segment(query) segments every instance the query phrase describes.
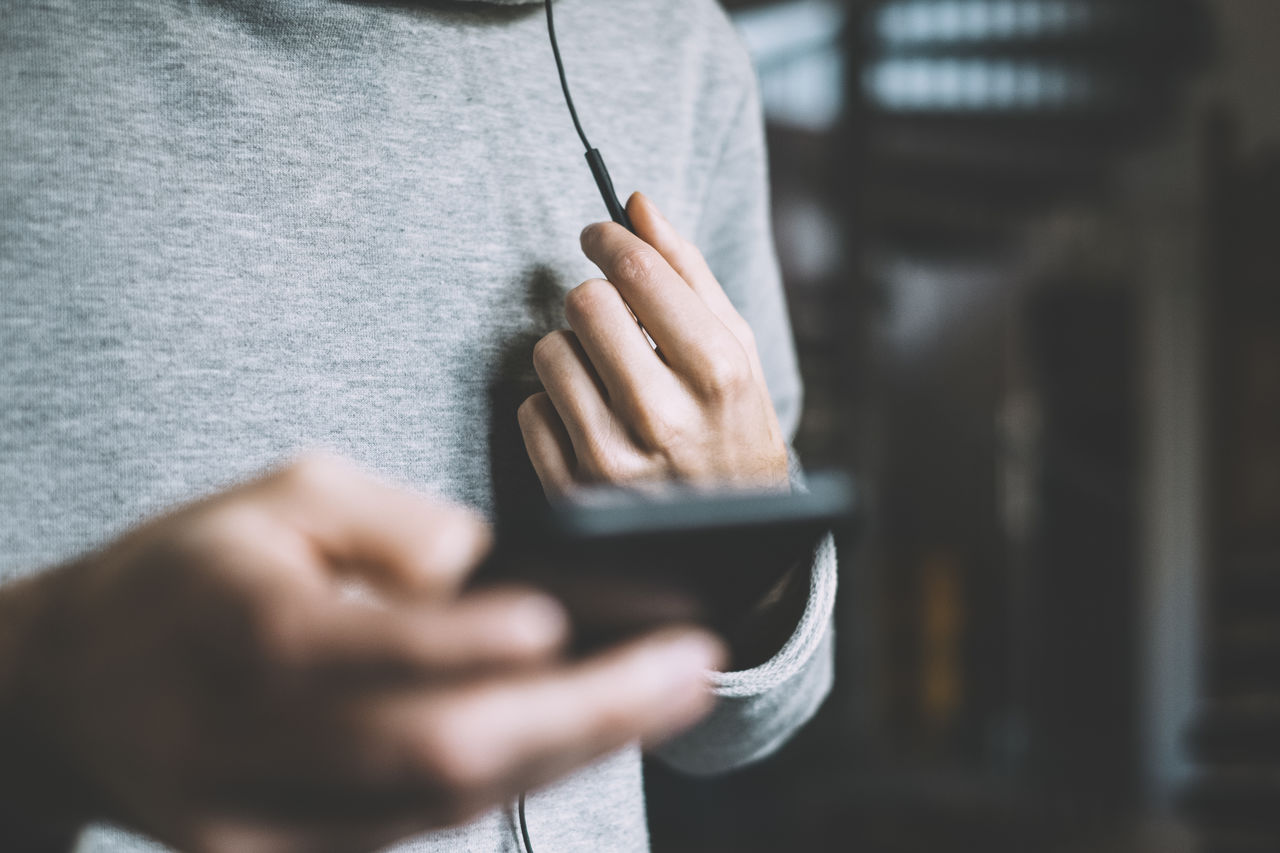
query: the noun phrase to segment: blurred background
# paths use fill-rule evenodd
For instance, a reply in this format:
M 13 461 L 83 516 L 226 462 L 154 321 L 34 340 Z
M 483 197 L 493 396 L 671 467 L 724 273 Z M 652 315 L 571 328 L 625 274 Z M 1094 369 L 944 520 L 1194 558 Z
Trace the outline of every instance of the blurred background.
M 809 396 L 798 448 L 811 468 L 843 466 L 857 473 L 870 509 L 863 537 L 843 544 L 837 685 L 818 719 L 776 758 L 722 780 L 690 780 L 648 767 L 651 828 L 657 853 L 751 851 L 1260 853 L 1280 851 L 1280 174 L 1280 3 L 1270 0 L 790 0 L 726 3 L 758 64 L 769 123 L 776 232 Z

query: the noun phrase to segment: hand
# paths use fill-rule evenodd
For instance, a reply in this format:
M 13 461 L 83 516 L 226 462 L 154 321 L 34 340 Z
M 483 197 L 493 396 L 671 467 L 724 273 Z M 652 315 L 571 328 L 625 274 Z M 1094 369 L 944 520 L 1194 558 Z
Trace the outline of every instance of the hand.
M 510 589 L 460 595 L 462 581 L 488 548 L 488 531 L 471 513 L 383 485 L 341 461 L 322 457 L 298 462 L 253 482 L 153 520 L 92 556 L 0 591 L 0 836 L 12 838 L 14 815 L 26 818 L 31 839 L 96 818 L 115 820 L 190 851 L 370 850 L 427 828 L 456 823 L 637 739 L 660 739 L 692 723 L 710 707 L 704 672 L 720 658 L 717 643 L 701 633 L 670 630 L 570 665 L 559 657 L 567 626 L 558 605 L 537 594 Z
M 518 412 L 527 451 L 546 491 L 560 496 L 582 482 L 632 483 L 677 480 L 714 485 L 777 488 L 788 484 L 787 453 L 750 328 L 728 299 L 698 250 L 676 233 L 651 202 L 636 193 L 627 208 L 639 237 L 612 223 L 593 224 L 582 233 L 582 250 L 608 277 L 586 281 L 567 294 L 565 314 L 572 331 L 554 331 L 535 346 L 534 365 L 546 391 L 528 398 Z M 644 336 L 647 330 L 657 349 Z
M 518 412 L 527 452 L 548 495 L 565 497 L 578 485 L 592 483 L 638 484 L 683 481 L 712 486 L 783 489 L 789 486 L 787 451 L 750 327 L 733 306 L 696 247 L 680 236 L 648 199 L 638 193 L 630 198 L 627 210 L 638 236 L 611 222 L 589 226 L 581 236 L 583 251 L 608 277 L 586 281 L 567 294 L 565 313 L 571 329 L 554 332 L 538 342 L 533 363 L 546 391 L 526 399 Z M 730 641 L 736 668 L 753 667 L 772 657 L 792 633 L 808 600 L 807 574 L 794 564 L 778 567 L 778 581 L 769 593 L 746 612 L 729 614 L 721 628 Z

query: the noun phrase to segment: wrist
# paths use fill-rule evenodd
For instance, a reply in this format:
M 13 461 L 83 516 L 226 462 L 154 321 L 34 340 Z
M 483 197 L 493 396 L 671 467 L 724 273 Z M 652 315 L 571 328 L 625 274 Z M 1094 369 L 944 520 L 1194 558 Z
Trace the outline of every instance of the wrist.
M 41 658 L 42 637 L 49 636 L 45 628 L 52 612 L 53 578 L 40 576 L 0 586 L 0 837 L 15 840 L 16 849 L 36 851 L 68 851 L 88 816 L 67 763 L 51 745 L 48 729 L 56 715 L 40 697 L 39 684 L 45 680 Z

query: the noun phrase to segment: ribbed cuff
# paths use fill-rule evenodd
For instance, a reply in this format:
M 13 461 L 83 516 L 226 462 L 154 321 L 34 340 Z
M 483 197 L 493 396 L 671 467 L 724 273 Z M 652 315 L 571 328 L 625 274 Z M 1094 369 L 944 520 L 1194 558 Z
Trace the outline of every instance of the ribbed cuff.
M 710 674 L 716 695 L 722 697 L 750 697 L 777 688 L 795 675 L 813 659 L 830 627 L 834 611 L 837 582 L 836 557 L 833 537 L 829 535 L 816 546 L 809 579 L 809 597 L 800 620 L 791 636 L 777 654 L 759 666 L 747 670 Z

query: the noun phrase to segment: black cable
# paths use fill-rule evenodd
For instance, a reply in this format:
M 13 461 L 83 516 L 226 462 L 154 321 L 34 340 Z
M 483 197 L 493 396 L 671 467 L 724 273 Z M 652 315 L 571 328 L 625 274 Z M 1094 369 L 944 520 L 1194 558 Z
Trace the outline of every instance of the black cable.
M 624 208 L 618 199 L 608 172 L 601 155 L 590 143 L 583 128 L 570 92 L 566 73 L 555 30 L 552 0 L 544 0 L 548 32 L 562 89 L 574 127 L 586 150 L 586 158 L 600 192 L 613 220 L 634 233 L 634 229 Z M 526 794 L 521 792 L 517 805 L 519 829 L 525 853 L 533 853 L 526 817 Z
M 552 4 L 552 0 L 545 0 L 545 6 L 548 30 L 555 60 L 564 96 L 575 128 L 586 150 L 592 150 L 593 146 L 589 142 L 580 121 L 571 95 L 564 66 L 555 31 Z
M 600 152 L 591 145 L 582 126 L 571 95 L 564 66 L 555 32 L 552 6 L 553 0 L 545 0 L 548 31 L 563 92 L 576 131 L 586 150 L 586 158 L 596 184 L 612 220 L 635 233 L 624 206 L 619 201 L 607 168 Z
M 518 814 L 519 826 L 524 847 L 525 853 L 533 853 L 532 847 L 525 815 L 526 794 L 522 792 L 519 797 L 518 804 Z
M 635 233 L 625 210 L 618 200 L 606 167 L 600 154 L 590 143 L 583 128 L 571 95 L 564 66 L 555 31 L 552 0 L 544 0 L 548 31 L 562 89 L 575 129 L 586 150 L 586 158 L 602 197 L 614 221 Z M 517 811 L 520 834 L 525 853 L 533 853 L 526 817 L 526 794 L 522 792 L 518 798 Z

